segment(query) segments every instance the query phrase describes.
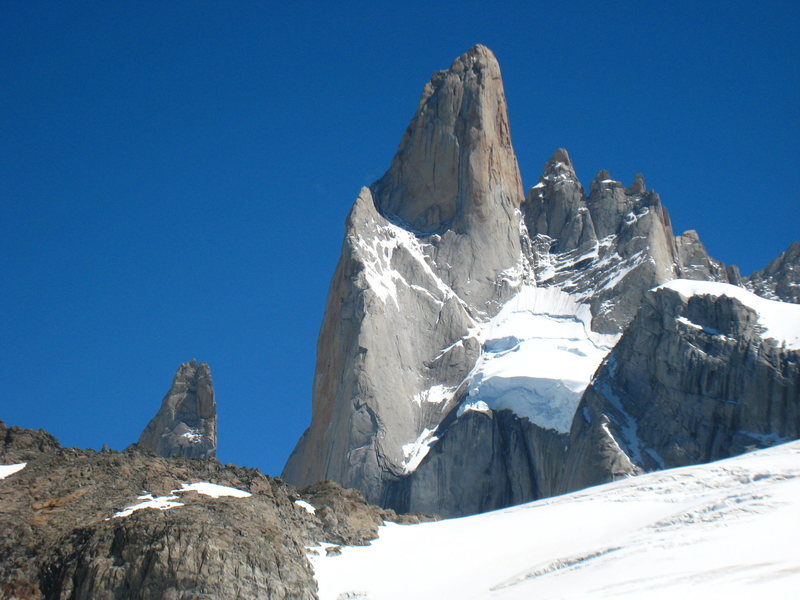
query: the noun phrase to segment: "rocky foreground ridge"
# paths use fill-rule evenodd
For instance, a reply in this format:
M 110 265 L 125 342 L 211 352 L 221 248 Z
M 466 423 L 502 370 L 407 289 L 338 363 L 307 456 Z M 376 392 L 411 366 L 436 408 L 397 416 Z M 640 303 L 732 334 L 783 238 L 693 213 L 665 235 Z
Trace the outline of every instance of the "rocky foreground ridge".
M 386 175 L 360 192 L 347 219 L 342 253 L 331 283 L 317 349 L 311 422 L 285 466 L 283 477 L 301 487 L 326 478 L 361 490 L 369 501 L 399 510 L 464 515 L 532 500 L 626 474 L 718 458 L 797 436 L 799 348 L 764 335 L 756 313 L 725 298 L 744 287 L 773 301 L 796 302 L 800 281 L 797 242 L 763 270 L 743 279 L 738 270 L 710 257 L 695 230 L 676 235 L 661 197 L 638 174 L 628 187 L 602 169 L 585 189 L 566 150 L 558 149 L 546 163 L 537 183 L 524 194 L 512 143 L 500 68 L 492 52 L 478 44 L 430 79 Z M 674 293 L 649 291 L 678 279 L 723 285 L 730 291 L 678 302 Z M 788 324 L 800 329 L 800 317 L 793 313 Z
M 338 544 L 363 544 L 377 535 L 377 527 L 386 520 L 417 523 L 419 517 L 404 517 L 365 503 L 361 494 L 326 481 L 301 492 L 279 479 L 262 475 L 258 470 L 220 464 L 216 459 L 162 458 L 133 445 L 124 452 L 63 448 L 46 432 L 5 426 L 0 420 L 0 465 L 25 464 L 24 468 L 0 480 L 0 600 L 73 599 L 110 600 L 267 598 L 309 600 L 318 597 L 307 548 L 324 543 L 335 552 Z M 142 504 L 160 504 L 162 509 L 131 510 Z

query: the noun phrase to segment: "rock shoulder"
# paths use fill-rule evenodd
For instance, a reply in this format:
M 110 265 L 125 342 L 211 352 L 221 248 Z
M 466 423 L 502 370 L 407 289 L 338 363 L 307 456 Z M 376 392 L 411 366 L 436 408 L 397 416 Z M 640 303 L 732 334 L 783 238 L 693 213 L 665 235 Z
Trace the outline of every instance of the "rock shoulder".
M 686 298 L 670 288 L 660 288 L 645 295 L 645 303 L 613 351 L 607 357 L 584 394 L 573 423 L 561 492 L 570 491 L 640 472 L 707 462 L 800 437 L 800 352 L 763 338 L 756 311 L 730 296 L 697 295 Z

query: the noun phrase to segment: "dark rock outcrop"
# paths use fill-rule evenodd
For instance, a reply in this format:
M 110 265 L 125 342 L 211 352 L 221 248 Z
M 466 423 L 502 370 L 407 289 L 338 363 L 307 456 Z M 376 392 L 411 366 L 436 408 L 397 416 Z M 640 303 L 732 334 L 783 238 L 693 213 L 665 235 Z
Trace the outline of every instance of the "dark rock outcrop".
M 571 491 L 636 473 L 711 461 L 800 437 L 800 353 L 764 336 L 755 311 L 735 298 L 723 295 L 695 295 L 687 298 L 672 289 L 662 288 L 646 294 L 642 308 L 585 392 L 573 422 L 561 491 Z
M 443 434 L 416 470 L 395 482 L 388 489 L 383 503 L 400 511 L 411 511 L 437 514 L 446 517 L 462 516 L 522 503 L 534 499 L 554 495 L 566 452 L 568 436 L 549 429 L 543 429 L 508 410 L 496 411 L 467 411 L 460 417 L 442 424 Z
M 215 456 L 217 444 L 216 424 L 217 416 L 213 384 L 208 363 L 198 363 L 193 360 L 180 366 L 173 380 L 172 386 L 163 399 L 160 409 L 143 431 L 138 442 L 140 448 L 152 451 L 158 456 L 167 457 L 210 458 Z
M 316 516 L 321 522 L 326 542 L 342 545 L 365 545 L 378 536 L 378 528 L 386 521 L 407 524 L 436 520 L 438 516 L 427 514 L 397 514 L 394 510 L 381 508 L 367 503 L 361 493 L 355 489 L 344 488 L 335 482 L 327 480 L 316 483 L 300 491 L 301 498 L 314 507 Z
M 377 528 L 387 517 L 402 522 L 418 522 L 419 517 L 397 517 L 393 512 L 365 504 L 360 493 L 333 485 L 309 491 L 305 497 L 319 506 L 322 514 L 312 514 L 297 503 L 301 493 L 279 479 L 270 478 L 253 469 L 221 465 L 215 460 L 156 457 L 133 446 L 124 452 L 63 448 L 47 433 L 0 425 L 0 465 L 26 460 L 26 467 L 0 481 L 0 600 L 36 600 L 45 599 L 100 600 L 169 598 L 175 600 L 250 598 L 309 600 L 316 598 L 316 587 L 306 547 L 326 543 L 363 544 L 377 536 Z M 183 485 L 205 481 L 251 493 L 249 497 L 213 497 L 182 489 Z M 124 509 L 142 502 L 144 494 L 181 503 L 167 510 L 139 509 L 126 516 L 117 516 Z
M 800 303 L 800 242 L 793 242 L 788 248 L 762 270 L 756 271 L 744 280 L 745 286 L 755 293 L 768 299 L 779 300 L 794 303 Z

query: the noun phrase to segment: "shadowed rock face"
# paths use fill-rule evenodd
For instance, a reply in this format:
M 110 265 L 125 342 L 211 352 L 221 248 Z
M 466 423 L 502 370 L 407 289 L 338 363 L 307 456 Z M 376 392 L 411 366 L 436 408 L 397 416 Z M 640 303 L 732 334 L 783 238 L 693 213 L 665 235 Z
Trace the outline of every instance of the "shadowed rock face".
M 769 299 L 780 300 L 785 302 L 800 303 L 800 242 L 793 242 L 787 249 L 763 269 L 755 272 L 745 279 L 745 286 L 756 294 Z
M 163 399 L 161 408 L 143 431 L 138 442 L 139 447 L 149 450 L 162 457 L 172 457 L 207 458 L 215 456 L 217 443 L 216 428 L 216 406 L 210 369 L 207 363 L 197 363 L 193 360 L 180 366 L 175 376 L 171 387 Z
M 399 479 L 388 487 L 382 503 L 401 512 L 413 511 L 437 514 L 443 517 L 463 516 L 517 504 L 554 494 L 565 456 L 568 436 L 550 429 L 542 428 L 508 410 L 479 412 L 471 411 L 442 425 L 442 436 L 416 470 L 408 476 Z
M 670 289 L 659 289 L 645 295 L 645 303 L 584 394 L 573 423 L 561 492 L 571 491 L 630 474 L 712 461 L 800 437 L 800 351 L 790 350 L 760 336 L 756 312 L 732 297 L 694 296 L 687 299 Z

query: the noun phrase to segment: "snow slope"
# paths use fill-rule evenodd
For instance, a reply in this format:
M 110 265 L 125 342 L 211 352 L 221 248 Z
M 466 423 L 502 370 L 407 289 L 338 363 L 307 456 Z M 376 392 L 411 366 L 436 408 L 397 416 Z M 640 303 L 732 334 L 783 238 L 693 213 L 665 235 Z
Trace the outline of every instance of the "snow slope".
M 5 465 L 0 465 L 0 479 L 4 479 L 9 476 L 23 469 L 28 463 L 17 463 L 19 464 Z
M 753 309 L 758 315 L 758 323 L 764 328 L 763 337 L 776 340 L 780 344 L 784 344 L 789 350 L 800 349 L 800 305 L 791 303 L 765 299 L 743 288 L 725 283 L 679 279 L 671 281 L 658 287 L 674 290 L 687 299 L 693 296 L 709 295 L 714 297 L 727 296 L 736 299 L 746 306 Z
M 491 513 L 418 525 L 386 524 L 370 547 L 343 547 L 341 555 L 311 554 L 322 600 L 489 599 L 513 600 L 582 598 L 691 599 L 795 598 L 800 584 L 800 552 L 796 546 L 800 530 L 800 440 L 711 464 L 661 471 Z
M 508 409 L 540 426 L 565 433 L 569 431 L 580 398 L 602 360 L 614 346 L 619 336 L 597 334 L 591 330 L 591 313 L 588 305 L 577 302 L 575 297 L 554 287 L 523 286 L 519 293 L 507 303 L 497 315 L 481 327 L 476 335 L 482 342 L 483 354 L 470 375 L 468 398 L 460 408 L 460 413 L 469 410 Z

